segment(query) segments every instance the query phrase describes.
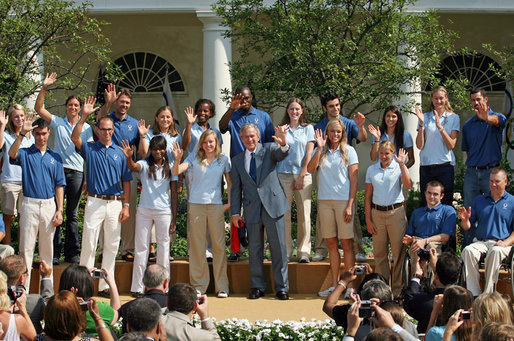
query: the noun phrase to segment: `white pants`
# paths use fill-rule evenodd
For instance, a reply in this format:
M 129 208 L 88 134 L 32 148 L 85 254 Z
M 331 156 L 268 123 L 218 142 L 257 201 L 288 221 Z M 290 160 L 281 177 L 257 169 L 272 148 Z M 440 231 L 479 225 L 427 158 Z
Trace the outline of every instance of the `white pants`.
M 131 292 L 136 292 L 143 293 L 144 290 L 143 279 L 144 272 L 147 266 L 152 226 L 155 225 L 155 231 L 157 242 L 157 264 L 162 265 L 169 273 L 169 252 L 170 240 L 169 231 L 171 220 L 171 210 L 160 210 L 138 207 L 136 216 L 135 237 L 135 253 L 131 288 Z
M 39 236 L 39 252 L 40 260 L 44 260 L 47 264 L 51 265 L 53 260 L 53 241 L 55 230 L 52 220 L 56 211 L 56 207 L 54 198 L 46 199 L 40 199 L 24 197 L 22 203 L 20 214 L 20 233 L 19 250 L 20 254 L 24 259 L 29 270 L 27 276 L 25 287 L 28 293 L 30 289 L 30 278 L 34 252 L 35 248 L 36 240 Z M 53 273 L 52 275 L 52 283 L 53 281 Z
M 101 267 L 107 269 L 114 277 L 115 271 L 115 261 L 120 240 L 121 226 L 119 220 L 119 216 L 122 209 L 122 201 L 118 200 L 105 200 L 88 196 L 85 210 L 82 240 L 82 248 L 80 256 L 80 264 L 89 268 L 93 267 L 94 263 L 98 238 L 101 229 L 103 229 L 104 238 L 102 263 Z M 99 290 L 101 291 L 109 288 L 106 282 L 102 279 L 99 280 Z
M 486 293 L 492 293 L 494 284 L 497 280 L 498 276 L 498 269 L 502 261 L 509 253 L 512 246 L 504 247 L 493 245 L 497 242 L 494 240 L 479 241 L 475 238 L 473 243 L 464 248 L 462 252 L 462 257 L 464 265 L 467 289 L 475 296 L 479 296 L 482 292 L 479 281 L 480 277 L 478 263 L 482 253 L 487 253 L 485 260 L 485 286 L 483 292 Z

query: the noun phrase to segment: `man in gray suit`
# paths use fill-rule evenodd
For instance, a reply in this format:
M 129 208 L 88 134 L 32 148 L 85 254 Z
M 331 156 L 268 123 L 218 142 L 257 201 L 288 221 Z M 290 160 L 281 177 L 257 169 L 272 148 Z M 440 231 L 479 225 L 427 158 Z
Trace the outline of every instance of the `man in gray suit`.
M 50 297 L 54 295 L 54 291 L 52 281 L 52 267 L 44 261 L 41 261 L 39 271 L 41 276 L 40 293 L 42 294 L 27 294 L 26 308 L 29 315 L 35 328 L 37 333 L 41 333 L 42 331 L 41 321 L 43 318 L 45 306 Z M 32 268 L 28 268 L 23 257 L 17 255 L 13 255 L 0 260 L 0 271 L 3 271 L 7 276 L 7 281 L 9 286 L 25 286 L 28 272 Z
M 240 137 L 246 149 L 232 159 L 231 180 L 232 178 L 231 204 L 232 223 L 237 226 L 241 216 L 241 204 L 243 208 L 244 220 L 248 232 L 249 250 L 249 262 L 251 281 L 251 288 L 248 299 L 257 299 L 265 295 L 266 283 L 263 266 L 264 230 L 265 228 L 271 251 L 273 275 L 275 284 L 276 295 L 278 299 L 285 300 L 289 299 L 288 262 L 285 241 L 285 234 L 284 215 L 290 208 L 289 204 L 276 172 L 276 165 L 288 155 L 289 147 L 286 143 L 286 134 L 288 126 L 277 127 L 273 138 L 280 147 L 273 143 L 259 144 L 260 135 L 259 130 L 254 124 L 247 123 L 240 128 Z

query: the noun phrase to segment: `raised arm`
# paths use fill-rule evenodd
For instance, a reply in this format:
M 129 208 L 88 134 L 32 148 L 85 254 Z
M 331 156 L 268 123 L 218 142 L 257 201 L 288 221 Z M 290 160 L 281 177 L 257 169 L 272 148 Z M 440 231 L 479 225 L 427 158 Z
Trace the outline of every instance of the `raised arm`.
M 316 151 L 312 157 L 308 164 L 307 169 L 309 173 L 314 173 L 317 168 L 318 167 L 321 155 L 321 152 L 326 143 L 327 137 L 327 136 L 323 137 L 323 132 L 319 129 L 318 128 L 315 132 L 315 139 L 317 144 L 317 148 Z M 308 142 L 311 143 L 313 142 Z
M 495 127 L 499 127 L 500 125 L 500 121 L 497 115 L 489 115 L 489 107 L 488 107 L 486 102 L 480 102 L 477 108 L 474 109 L 478 118 L 485 121 L 489 124 L 493 125 Z
M 90 95 L 85 101 L 83 106 L 82 115 L 80 119 L 75 126 L 71 136 L 71 139 L 77 149 L 81 149 L 82 145 L 81 134 L 83 126 L 89 116 L 100 108 L 93 107 L 96 102 L 96 98 Z
M 368 124 L 368 129 L 370 133 L 374 138 L 374 140 L 370 153 L 370 157 L 373 162 L 377 161 L 381 134 L 381 132 L 378 126 L 375 128 L 372 124 Z
M 365 142 L 367 139 L 367 132 L 364 126 L 365 124 L 365 117 L 362 113 L 358 112 L 355 116 L 354 114 L 354 120 L 358 128 L 358 134 L 357 139 L 361 142 Z
M 188 106 L 184 111 L 185 114 L 187 119 L 187 124 L 182 137 L 182 147 L 184 150 L 188 149 L 191 139 L 191 131 L 192 127 L 196 120 L 197 116 L 198 115 L 194 115 L 194 111 L 192 107 Z
M 57 74 L 54 72 L 50 74 L 47 73 L 43 82 L 42 87 L 37 97 L 34 108 L 37 114 L 46 121 L 50 123 L 52 119 L 52 114 L 48 110 L 44 108 L 44 102 L 46 94 L 50 86 L 56 82 L 57 78 Z
M 5 112 L 6 111 L 0 110 L 0 149 L 2 149 L 5 141 L 4 140 L 4 135 L 6 127 L 8 122 L 8 118 Z
M 243 95 L 241 93 L 237 93 L 232 99 L 232 100 L 231 104 L 229 108 L 222 117 L 219 122 L 219 126 L 220 130 L 225 131 L 228 129 L 228 125 L 230 121 L 232 114 L 240 108 L 241 108 L 243 99 Z
M 137 128 L 138 126 L 138 131 L 140 136 L 139 141 L 138 150 L 138 154 L 139 154 L 141 158 L 143 158 L 147 155 L 148 151 L 148 145 L 146 142 L 146 137 L 150 128 L 150 124 L 146 126 L 145 120 L 141 119 L 138 123 Z
M 18 151 L 21 145 L 22 140 L 24 139 L 26 134 L 36 128 L 35 126 L 31 126 L 34 120 L 34 117 L 35 116 L 31 115 L 26 118 L 24 122 L 21 130 L 19 134 L 9 150 L 8 154 L 11 159 L 16 159 L 18 155 Z
M 97 116 L 97 121 L 102 117 L 107 115 L 111 107 L 115 102 L 121 92 L 116 93 L 116 89 L 114 84 L 110 83 L 105 91 L 106 97 L 106 101 L 105 103 L 100 109 Z
M 127 159 L 127 165 L 130 170 L 134 172 L 140 172 L 141 170 L 141 165 L 134 161 L 132 157 L 134 152 L 133 147 L 134 146 L 130 146 L 128 141 L 126 140 L 122 140 L 121 143 L 122 146 L 118 148 L 123 152 Z
M 416 115 L 418 118 L 418 130 L 416 138 L 416 145 L 419 150 L 423 149 L 424 145 L 425 138 L 424 127 L 424 115 L 422 111 L 419 107 L 415 107 Z
M 410 174 L 406 165 L 405 162 L 407 158 L 407 153 L 402 147 L 399 151 L 398 155 L 394 156 L 396 160 L 400 166 L 401 174 L 401 179 L 403 186 L 407 189 L 411 189 L 412 187 L 412 180 L 410 176 Z
M 181 161 L 183 155 L 183 151 L 180 147 L 179 143 L 178 142 L 174 142 L 173 144 L 173 148 L 172 152 L 174 156 L 175 160 L 174 165 L 173 163 L 172 174 L 173 176 L 177 176 L 184 172 L 189 168 L 189 164 L 185 162 L 181 163 L 180 164 L 180 159 Z

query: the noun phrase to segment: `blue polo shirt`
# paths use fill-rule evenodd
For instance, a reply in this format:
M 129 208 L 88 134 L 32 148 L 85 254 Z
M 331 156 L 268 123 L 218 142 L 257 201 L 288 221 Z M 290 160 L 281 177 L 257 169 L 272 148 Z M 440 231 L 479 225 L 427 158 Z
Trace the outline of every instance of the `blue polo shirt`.
M 203 128 L 199 126 L 199 124 L 195 122 L 192 126 L 191 129 L 190 138 L 190 142 L 188 148 L 188 153 L 195 153 L 200 137 L 203 133 L 204 132 Z M 216 134 L 218 138 L 220 145 L 224 144 L 223 143 L 221 132 L 217 129 L 209 125 L 208 128 L 209 130 L 213 130 Z M 182 135 L 184 135 L 185 131 L 185 129 L 184 128 Z
M 358 164 L 358 159 L 357 154 L 354 148 L 347 145 L 346 149 L 348 157 L 348 163 L 343 166 L 341 153 L 339 148 L 332 152 L 328 149 L 326 156 L 321 160 L 318 169 L 318 200 L 349 200 L 350 192 L 350 181 L 348 169 L 350 165 Z
M 271 118 L 267 113 L 252 106 L 252 110 L 247 115 L 241 110 L 236 110 L 232 115 L 226 130 L 220 129 L 221 133 L 224 133 L 230 130 L 231 138 L 230 156 L 232 158 L 245 150 L 245 148 L 241 140 L 240 133 L 240 128 L 247 123 L 252 123 L 258 127 L 260 134 L 260 139 L 259 143 L 275 142 L 272 138 L 274 134 L 274 127 Z
M 365 183 L 371 183 L 373 186 L 373 190 L 372 203 L 382 206 L 386 206 L 402 202 L 405 200 L 402 192 L 401 171 L 399 164 L 393 159 L 390 165 L 385 168 L 385 169 L 381 167 L 380 160 L 367 168 Z
M 22 170 L 22 182 L 23 196 L 38 199 L 49 199 L 55 197 L 55 187 L 66 185 L 64 171 L 62 164 L 61 157 L 54 151 L 47 147 L 46 152 L 42 155 L 41 151 L 33 145 L 28 148 L 22 148 L 18 150 L 18 154 L 16 159 L 9 158 L 10 163 L 21 166 Z
M 137 125 L 138 125 L 138 120 L 126 114 L 124 120 L 119 120 L 116 116 L 114 112 L 109 115 L 113 120 L 114 126 L 114 130 L 112 138 L 113 143 L 119 146 L 121 145 L 121 140 L 127 140 L 131 146 L 135 146 L 137 148 L 139 144 L 139 139 L 140 137 Z
M 100 142 L 92 143 L 82 141 L 81 149 L 78 151 L 86 162 L 87 172 L 86 176 L 87 184 L 87 191 L 92 194 L 105 195 L 120 195 L 123 193 L 122 182 L 132 180 L 132 176 L 127 166 L 126 157 L 116 144 L 114 143 L 107 147 Z
M 422 166 L 443 164 L 448 162 L 452 165 L 455 165 L 455 157 L 453 151 L 448 149 L 436 125 L 434 113 L 433 111 L 424 114 L 424 127 L 425 139 L 424 146 L 420 152 L 420 165 Z M 447 134 L 450 135 L 452 131 L 460 131 L 460 119 L 458 115 L 454 113 L 450 113 L 445 111 L 440 118 L 440 122 Z
M 442 233 L 454 236 L 456 232 L 456 212 L 453 207 L 439 203 L 437 206 L 431 209 L 427 207 L 422 207 L 415 210 L 411 216 L 406 234 L 409 235 L 425 239 Z
M 286 133 L 286 140 L 289 147 L 289 152 L 286 158 L 277 164 L 276 169 L 278 173 L 295 174 L 300 174 L 306 154 L 306 146 L 308 142 L 315 142 L 314 133 L 314 129 L 312 125 L 301 126 L 300 124 L 293 132 L 290 128 Z
M 82 172 L 84 160 L 75 150 L 75 146 L 71 139 L 71 135 L 75 126 L 70 124 L 67 117 L 63 118 L 52 114 L 51 124 L 55 132 L 55 140 L 54 145 L 55 151 L 62 157 L 64 169 L 66 168 Z M 93 137 L 92 130 L 89 124 L 84 123 L 81 133 L 81 140 L 90 142 L 93 141 Z
M 340 119 L 343 123 L 345 127 L 346 133 L 347 133 L 348 145 L 352 146 L 352 142 L 355 137 L 356 140 L 356 144 L 360 143 L 361 142 L 357 139 L 359 131 L 357 124 L 352 120 L 347 118 L 342 115 L 340 115 Z M 319 129 L 322 131 L 324 137 L 326 127 L 329 121 L 328 117 L 327 115 L 324 119 L 314 126 L 315 131 Z
M 462 143 L 461 147 L 462 151 L 469 152 L 466 161 L 466 165 L 470 167 L 477 167 L 491 165 L 499 163 L 502 158 L 501 148 L 503 135 L 502 134 L 506 124 L 506 117 L 500 113 L 495 113 L 490 108 L 489 115 L 496 115 L 499 119 L 499 127 L 495 127 L 483 120 L 479 119 L 476 115 L 467 121 L 465 123 L 462 130 Z
M 191 184 L 191 189 L 189 195 L 189 202 L 196 204 L 222 204 L 221 182 L 224 174 L 230 172 L 230 165 L 228 157 L 224 155 L 221 155 L 210 164 L 201 164 L 196 157 L 196 154 L 190 154 L 184 162 L 188 164 L 192 179 Z
M 473 201 L 471 207 L 471 213 L 470 222 L 472 225 L 477 222 L 476 237 L 478 239 L 491 239 L 504 240 L 510 236 L 514 229 L 514 196 L 513 196 L 507 192 L 495 203 L 494 201 L 489 192 L 489 193 L 478 196 Z

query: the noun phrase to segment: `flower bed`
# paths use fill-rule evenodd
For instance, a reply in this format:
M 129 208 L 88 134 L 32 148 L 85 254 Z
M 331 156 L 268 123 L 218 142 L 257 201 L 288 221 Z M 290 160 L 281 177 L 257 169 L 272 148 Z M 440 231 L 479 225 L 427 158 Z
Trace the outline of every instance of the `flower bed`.
M 277 320 L 271 322 L 265 321 L 258 321 L 253 324 L 245 319 L 238 319 L 235 318 L 221 321 L 215 323 L 219 334 L 222 340 L 253 340 L 257 341 L 292 340 L 312 341 L 321 340 L 341 340 L 344 335 L 343 327 L 338 327 L 333 320 L 318 321 L 313 319 L 308 323 L 304 318 L 300 322 L 294 321 L 284 322 Z

